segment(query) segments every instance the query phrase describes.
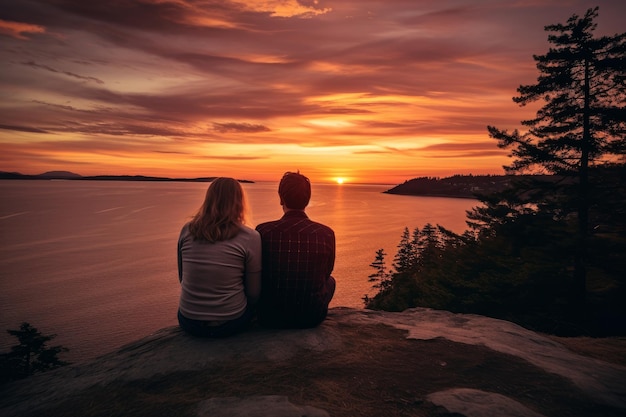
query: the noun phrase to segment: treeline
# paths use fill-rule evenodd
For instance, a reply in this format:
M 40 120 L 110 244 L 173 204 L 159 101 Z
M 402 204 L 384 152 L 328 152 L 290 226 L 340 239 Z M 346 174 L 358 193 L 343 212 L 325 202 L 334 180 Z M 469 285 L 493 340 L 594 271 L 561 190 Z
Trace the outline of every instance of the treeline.
M 376 270 L 370 277 L 379 293 L 365 299 L 365 307 L 394 310 L 417 306 L 480 314 L 509 320 L 537 330 L 563 335 L 626 335 L 626 106 L 626 86 L 623 69 L 626 62 L 626 33 L 600 37 L 594 37 L 598 8 L 588 10 L 582 18 L 574 14 L 566 23 L 546 26 L 552 46 L 546 54 L 533 56 L 540 74 L 536 84 L 520 86 L 514 101 L 522 105 L 539 101 L 543 104 L 533 119 L 521 121 L 525 132 L 503 130 L 488 125 L 488 132 L 500 148 L 509 150 L 513 162 L 504 168 L 510 180 L 502 189 L 475 193 L 480 203 L 467 213 L 469 231 L 459 236 L 440 226 L 427 225 L 412 232 L 406 229 L 392 263 L 388 268 L 384 250 L 379 250 L 371 266 Z M 544 175 L 523 175 L 537 172 Z
M 425 196 L 454 197 L 457 198 L 477 198 L 477 195 L 498 192 L 510 187 L 513 180 L 515 180 L 515 176 L 511 175 L 456 175 L 444 178 L 434 177 L 421 177 L 408 180 L 384 192 L 390 194 Z M 548 176 L 540 176 L 546 179 L 551 178 Z M 533 177 L 529 175 L 521 177 Z
M 473 228 L 460 236 L 442 226 L 427 224 L 413 230 L 405 229 L 393 258 L 380 248 L 370 266 L 375 270 L 369 278 L 377 292 L 373 297 L 364 296 L 365 308 L 398 311 L 419 306 L 456 312 L 478 314 L 511 321 L 534 330 L 564 336 L 584 335 L 597 336 L 626 335 L 626 252 L 626 166 L 622 165 L 611 170 L 603 170 L 597 174 L 604 184 L 602 200 L 598 200 L 591 213 L 592 223 L 585 263 L 587 271 L 585 299 L 581 301 L 574 281 L 577 247 L 577 220 L 574 215 L 556 219 L 551 212 L 528 212 L 482 228 Z M 479 221 L 481 205 L 468 213 L 468 223 Z

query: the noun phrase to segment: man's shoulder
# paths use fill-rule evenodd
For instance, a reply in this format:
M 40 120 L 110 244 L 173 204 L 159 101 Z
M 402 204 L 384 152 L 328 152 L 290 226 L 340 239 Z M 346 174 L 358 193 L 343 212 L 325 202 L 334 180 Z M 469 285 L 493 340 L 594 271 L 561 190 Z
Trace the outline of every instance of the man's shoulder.
M 295 227 L 301 234 L 314 235 L 324 239 L 334 239 L 335 235 L 332 228 L 324 224 L 314 220 L 308 218 L 301 222 Z
M 309 220 L 310 224 L 314 226 L 315 228 L 319 230 L 323 230 L 329 233 L 333 233 L 334 235 L 334 232 L 332 228 L 324 224 L 313 220 Z
M 326 236 L 330 236 L 334 237 L 335 236 L 335 232 L 331 227 L 319 222 L 314 222 L 317 226 L 318 231 L 319 231 L 326 235 Z
M 264 233 L 263 232 L 273 228 L 278 224 L 280 223 L 280 219 L 277 220 L 269 221 L 258 224 L 255 229 L 257 231 L 260 233 Z
M 325 233 L 334 235 L 333 229 L 326 225 L 316 221 L 312 220 L 307 216 L 294 216 L 284 216 L 279 219 L 262 223 L 256 226 L 256 230 L 262 234 L 269 233 L 275 231 L 282 231 L 305 230 Z

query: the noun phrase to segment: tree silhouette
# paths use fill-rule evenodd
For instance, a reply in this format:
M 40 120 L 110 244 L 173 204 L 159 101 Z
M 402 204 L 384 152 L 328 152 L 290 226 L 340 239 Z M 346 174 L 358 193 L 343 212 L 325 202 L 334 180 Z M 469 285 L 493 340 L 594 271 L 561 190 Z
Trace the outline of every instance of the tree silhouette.
M 19 344 L 11 348 L 11 351 L 0 356 L 0 365 L 3 380 L 13 380 L 27 377 L 35 373 L 57 368 L 70 363 L 63 361 L 58 358 L 59 353 L 68 351 L 68 349 L 62 346 L 47 347 L 47 343 L 56 337 L 56 335 L 43 335 L 37 329 L 26 322 L 23 322 L 18 330 L 6 330 L 9 334 L 18 338 Z
M 398 272 L 404 272 L 408 270 L 412 267 L 414 254 L 415 251 L 413 241 L 410 233 L 408 227 L 405 227 L 402 234 L 400 242 L 397 246 L 398 250 L 394 258 L 394 263 L 393 265 L 397 273 Z
M 485 206 L 470 213 L 469 218 L 474 221 L 473 226 L 493 226 L 521 216 L 546 211 L 557 220 L 576 218 L 576 238 L 574 260 L 573 286 L 579 306 L 584 306 L 586 295 L 586 258 L 589 247 L 588 238 L 590 231 L 590 209 L 595 201 L 593 193 L 596 179 L 590 176 L 591 168 L 610 165 L 625 160 L 626 150 L 626 71 L 626 33 L 600 37 L 593 37 L 598 7 L 588 10 L 582 18 L 575 14 L 566 23 L 546 26 L 545 30 L 549 32 L 548 41 L 553 45 L 546 54 L 533 56 L 540 74 L 535 85 L 522 85 L 518 88 L 519 96 L 512 99 L 523 106 L 542 99 L 545 103 L 537 112 L 535 118 L 520 122 L 529 129 L 524 134 L 516 130 L 511 133 L 489 125 L 489 134 L 498 141 L 498 147 L 509 149 L 515 161 L 505 168 L 508 174 L 528 173 L 545 175 L 524 178 L 523 182 L 515 183 L 514 188 L 482 199 Z
M 498 317 L 541 331 L 561 335 L 622 335 L 626 332 L 625 279 L 626 222 L 626 34 L 595 38 L 593 34 L 598 11 L 590 8 L 582 18 L 574 15 L 564 24 L 546 26 L 552 46 L 546 54 L 534 57 L 540 73 L 536 84 L 520 86 L 514 101 L 523 106 L 539 100 L 544 102 L 534 119 L 521 121 L 526 130 L 509 132 L 488 126 L 489 133 L 502 148 L 509 149 L 513 162 L 505 168 L 509 175 L 495 187 L 481 187 L 480 205 L 467 212 L 469 230 L 462 235 L 457 235 L 440 226 L 425 225 L 410 237 L 407 228 L 401 238 L 390 279 L 384 290 L 365 300 L 367 308 L 397 311 L 417 306 Z
M 377 288 L 381 290 L 381 291 L 389 288 L 391 275 L 387 268 L 385 261 L 385 254 L 383 248 L 377 250 L 375 259 L 370 265 L 370 267 L 374 268 L 375 272 L 369 275 L 368 280 L 373 283 L 374 281 L 373 288 Z

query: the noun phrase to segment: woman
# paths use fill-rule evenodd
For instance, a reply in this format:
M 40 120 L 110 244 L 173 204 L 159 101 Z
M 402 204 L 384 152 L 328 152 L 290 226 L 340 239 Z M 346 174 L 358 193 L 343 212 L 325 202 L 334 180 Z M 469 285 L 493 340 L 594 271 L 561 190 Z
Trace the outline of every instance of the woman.
M 178 268 L 181 291 L 178 315 L 179 324 L 181 328 L 192 335 L 204 337 L 221 337 L 231 335 L 243 329 L 250 321 L 253 315 L 252 308 L 258 299 L 261 287 L 261 242 L 259 233 L 245 225 L 246 202 L 244 192 L 239 182 L 231 178 L 217 178 L 209 185 L 204 202 L 195 216 L 182 228 L 178 242 Z

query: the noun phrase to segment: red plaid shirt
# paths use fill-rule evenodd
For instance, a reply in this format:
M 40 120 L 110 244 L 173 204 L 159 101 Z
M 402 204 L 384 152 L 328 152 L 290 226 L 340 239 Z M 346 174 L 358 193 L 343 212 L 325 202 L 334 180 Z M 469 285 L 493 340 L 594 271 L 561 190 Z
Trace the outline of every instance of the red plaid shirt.
M 335 259 L 335 236 L 332 229 L 322 224 L 310 220 L 304 211 L 291 210 L 285 213 L 281 219 L 260 224 L 256 229 L 260 233 L 262 242 L 262 290 L 259 306 L 259 319 L 266 324 L 291 327 L 302 326 L 321 321 L 326 314 L 328 304 L 334 292 L 334 280 L 331 276 Z

